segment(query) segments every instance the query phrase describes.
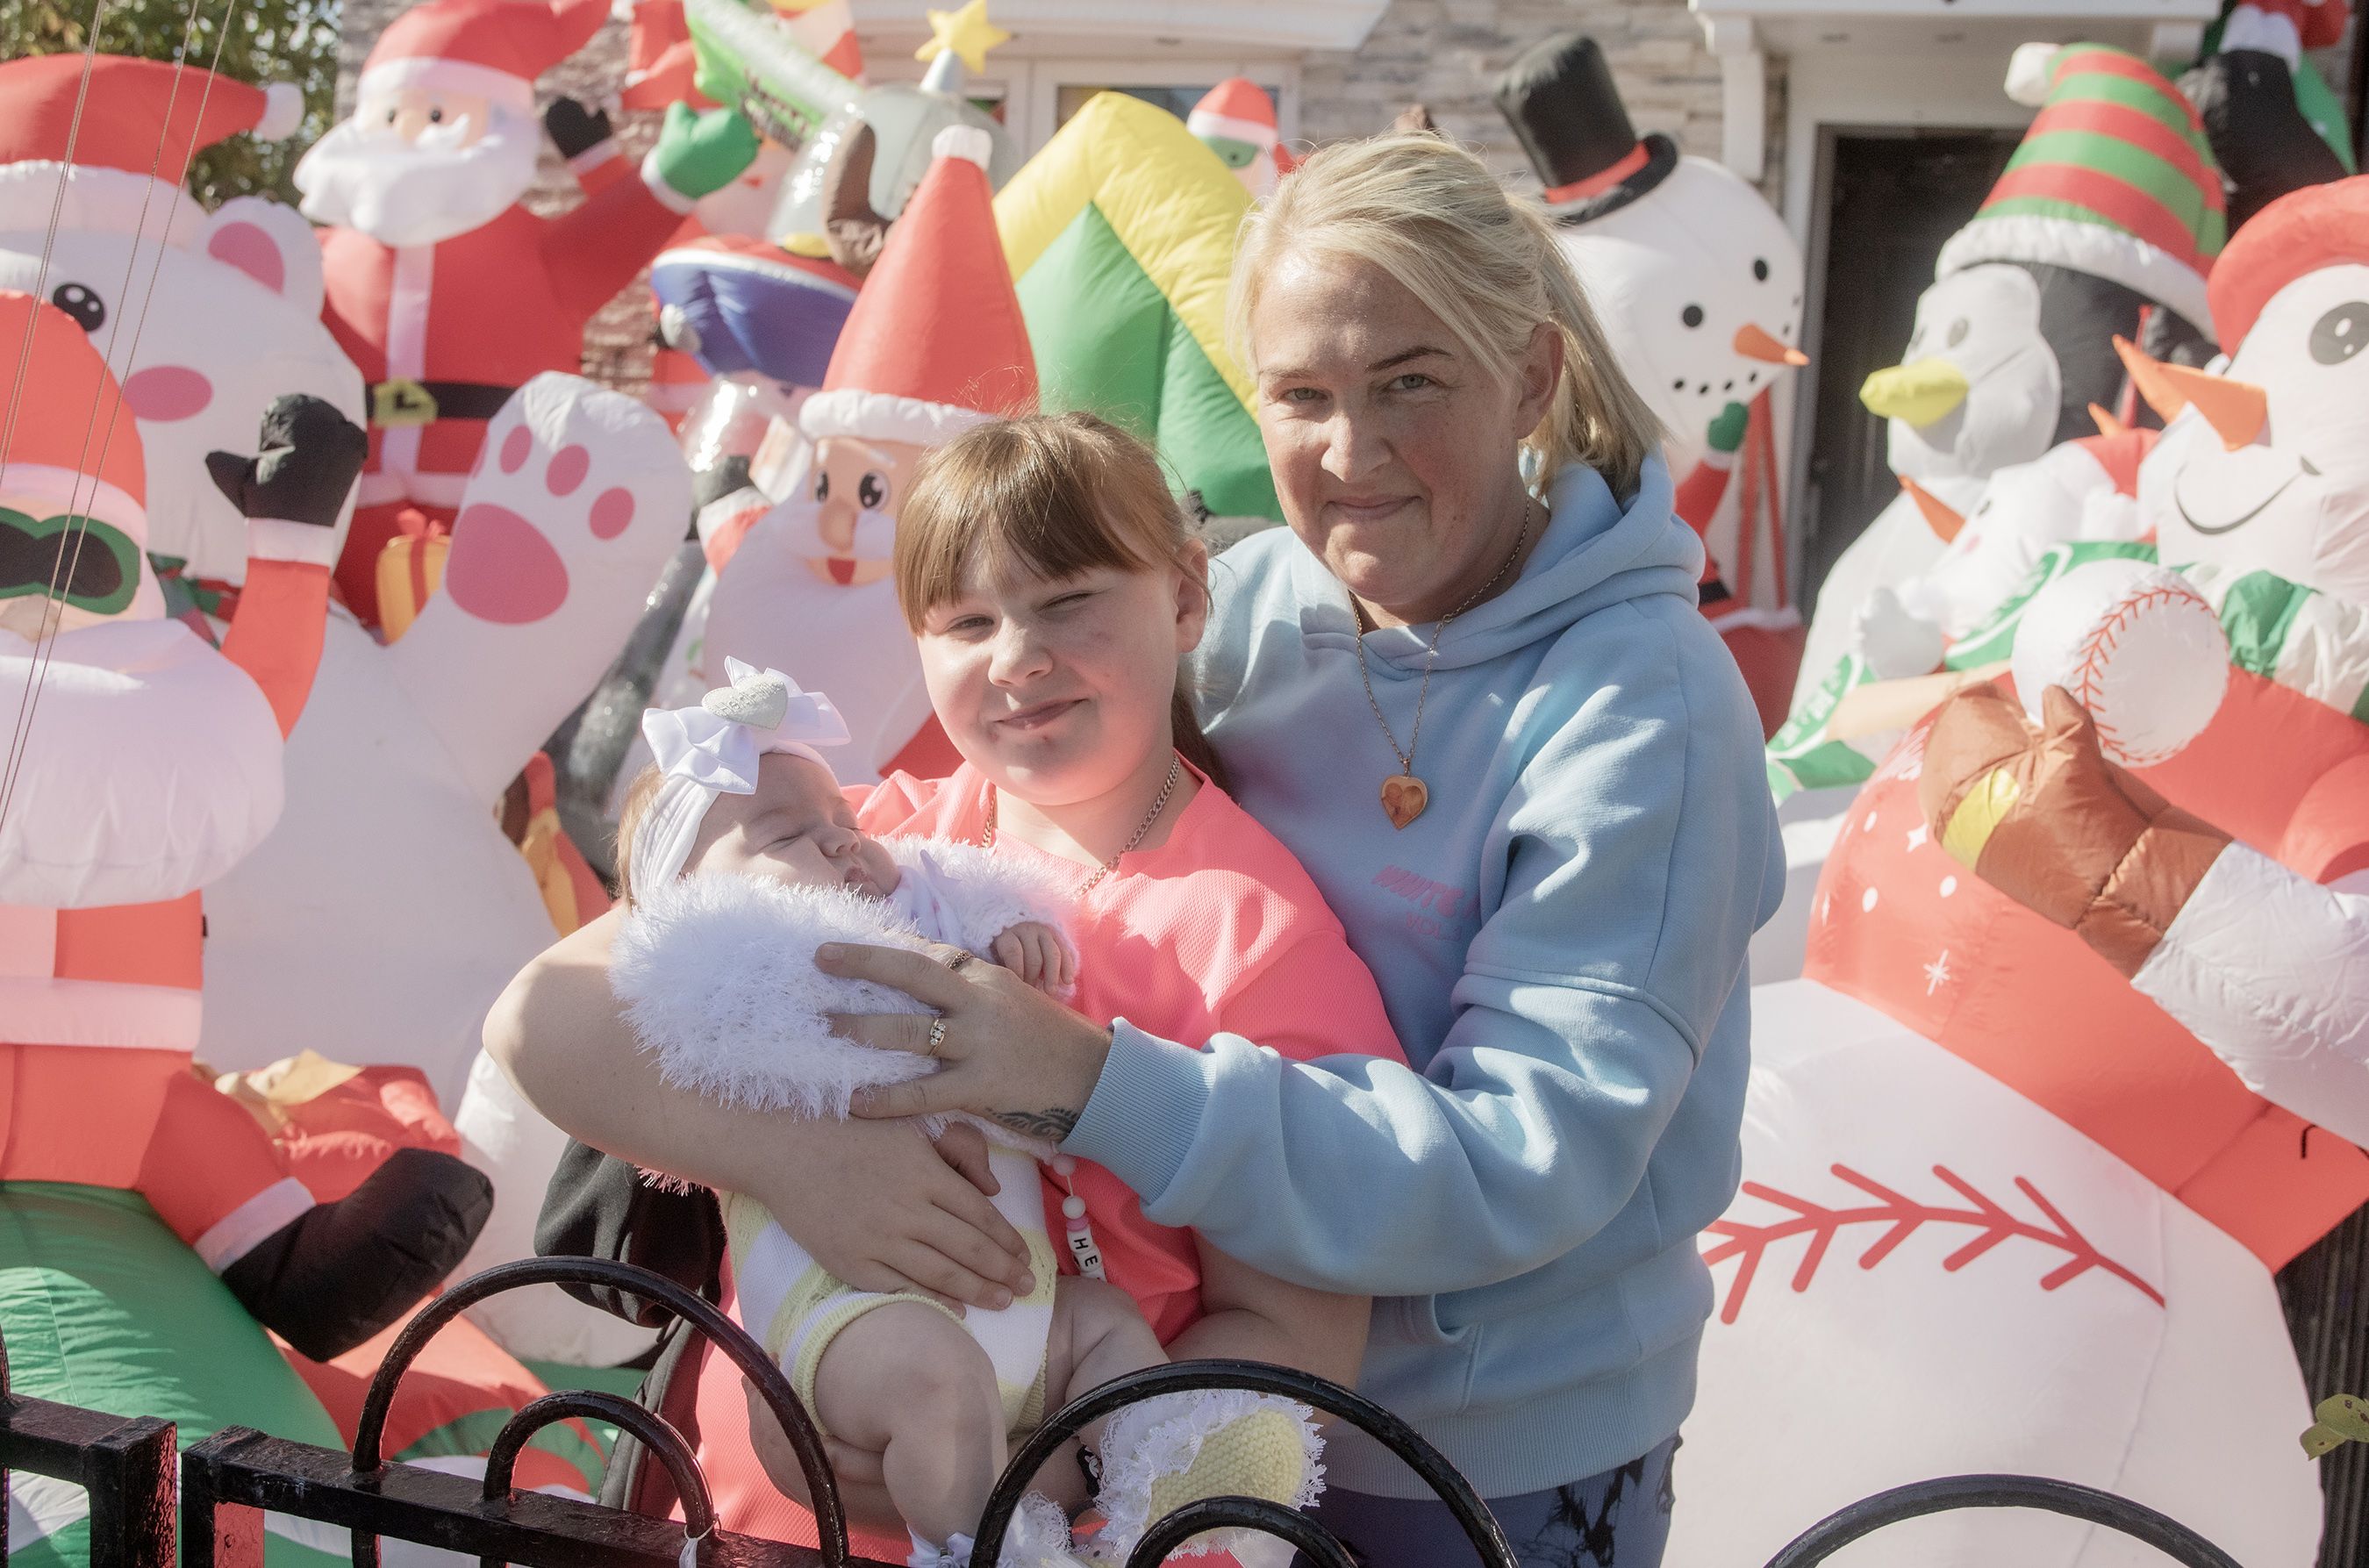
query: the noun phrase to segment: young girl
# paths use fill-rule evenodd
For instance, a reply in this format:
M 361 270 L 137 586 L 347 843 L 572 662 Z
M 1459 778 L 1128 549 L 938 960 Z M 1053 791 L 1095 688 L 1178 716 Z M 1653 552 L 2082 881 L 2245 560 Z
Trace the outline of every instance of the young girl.
M 967 764 L 943 782 L 892 776 L 857 808 L 863 830 L 967 841 L 1061 878 L 1073 896 L 1071 936 L 1080 958 L 1072 1006 L 1103 1025 L 1120 1016 L 1174 1038 L 1235 1032 L 1302 1059 L 1397 1050 L 1373 981 L 1298 862 L 1210 780 L 1207 752 L 1177 687 L 1179 658 L 1196 644 L 1207 609 L 1205 560 L 1149 451 L 1101 420 L 1076 415 L 983 424 L 953 439 L 918 474 L 898 518 L 895 573 L 937 716 Z M 947 1235 L 997 1226 L 968 1185 L 900 1128 L 737 1112 L 665 1084 L 622 1017 L 608 980 L 613 915 L 565 939 L 516 979 L 487 1020 L 487 1047 L 545 1116 L 617 1159 L 553 1188 L 545 1246 L 667 1261 L 694 1288 L 713 1264 L 669 1243 L 701 1230 L 706 1200 L 658 1192 L 636 1181 L 624 1161 L 758 1200 L 795 1225 L 805 1248 L 842 1280 L 875 1289 L 945 1278 L 912 1253 L 876 1251 L 874 1231 L 838 1228 L 830 1193 L 897 1194 L 946 1217 Z M 1138 1197 L 1095 1164 L 1056 1159 L 1046 1193 L 1143 1312 L 1172 1358 L 1239 1356 L 1356 1381 L 1370 1303 L 1285 1284 L 1147 1217 Z M 727 1528 L 813 1545 L 812 1517 L 780 1494 L 755 1463 L 741 1378 L 722 1356 L 702 1365 L 696 1411 L 704 1461 Z M 859 1550 L 890 1555 L 876 1457 L 833 1446 L 850 1513 L 871 1528 Z M 1013 1129 L 1058 1140 L 1068 1126 L 1060 1117 L 1011 1119 Z M 783 1491 L 804 1494 L 794 1462 L 770 1470 Z M 876 1041 L 927 1053 L 926 1020 L 906 1038 Z M 777 1432 L 759 1431 L 766 1453 L 785 1454 Z
M 864 834 L 818 748 L 845 744 L 849 728 L 826 696 L 799 690 L 784 674 L 727 661 L 734 681 L 691 708 L 649 711 L 642 725 L 656 761 L 632 785 L 619 827 L 620 869 L 630 910 L 619 936 L 611 979 L 667 1081 L 734 1104 L 844 1116 L 852 1091 L 927 1071 L 923 1059 L 871 1051 L 830 1034 L 830 1012 L 879 1002 L 877 991 L 822 976 L 811 959 L 821 941 L 948 943 L 1059 995 L 1074 979 L 1058 881 L 969 846 Z M 999 1208 L 1032 1246 L 1038 1288 L 1004 1310 L 962 1318 L 927 1296 L 858 1291 L 830 1276 L 754 1199 L 722 1195 L 740 1321 L 779 1361 L 819 1427 L 881 1454 L 887 1487 L 912 1538 L 911 1568 L 968 1568 L 972 1535 L 1014 1439 L 1054 1409 L 1105 1380 L 1168 1359 L 1133 1301 L 1098 1278 L 1056 1279 L 1035 1160 L 1050 1146 L 997 1128 L 990 1139 Z M 1104 1482 L 1095 1505 L 1113 1524 L 1106 1547 L 1123 1555 L 1142 1522 L 1197 1496 L 1248 1493 L 1304 1508 L 1322 1488 L 1307 1407 L 1234 1391 L 1208 1391 L 1148 1402 L 1088 1427 Z M 1030 1494 L 1002 1558 L 1016 1568 L 1074 1566 L 1067 1519 L 1053 1502 Z

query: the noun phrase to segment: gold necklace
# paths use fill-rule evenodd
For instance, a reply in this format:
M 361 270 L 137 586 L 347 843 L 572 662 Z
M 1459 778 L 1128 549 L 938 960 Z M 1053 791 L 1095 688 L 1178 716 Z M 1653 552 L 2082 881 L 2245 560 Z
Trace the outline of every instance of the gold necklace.
M 1363 637 L 1367 628 L 1362 604 L 1352 592 L 1352 606 L 1357 633 L 1356 647 L 1360 672 L 1368 700 L 1393 753 L 1399 758 L 1402 771 L 1381 783 L 1379 796 L 1383 810 L 1396 830 L 1403 830 L 1422 814 L 1428 805 L 1428 788 L 1413 772 L 1413 758 L 1440 640 L 1447 625 L 1493 591 L 1520 556 L 1537 502 L 1533 498 L 1526 506 L 1520 531 L 1512 551 L 1492 578 L 1471 596 L 1436 623 L 1428 647 L 1409 744 L 1402 750 L 1374 692 Z
M 1150 810 L 1124 847 L 1106 861 L 1078 890 L 1078 896 L 1082 897 L 1097 886 L 1114 871 L 1121 859 L 1137 849 L 1147 836 L 1164 810 L 1181 779 L 1181 760 L 1173 750 L 1165 780 Z M 997 834 L 999 793 L 991 784 L 981 847 L 992 847 Z

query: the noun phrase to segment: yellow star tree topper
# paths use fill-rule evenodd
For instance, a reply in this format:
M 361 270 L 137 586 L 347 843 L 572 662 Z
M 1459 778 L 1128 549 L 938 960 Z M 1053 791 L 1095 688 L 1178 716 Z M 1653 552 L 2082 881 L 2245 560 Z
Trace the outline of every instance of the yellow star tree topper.
M 986 0 L 969 0 L 958 9 L 951 12 L 931 9 L 926 13 L 933 36 L 916 52 L 915 58 L 927 63 L 945 52 L 954 52 L 971 74 L 983 73 L 988 51 L 1010 40 L 1012 34 L 989 21 Z

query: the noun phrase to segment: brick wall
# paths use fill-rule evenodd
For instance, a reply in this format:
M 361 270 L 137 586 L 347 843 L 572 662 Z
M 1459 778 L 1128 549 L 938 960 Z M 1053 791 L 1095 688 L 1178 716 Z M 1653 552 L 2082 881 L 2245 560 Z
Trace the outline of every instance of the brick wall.
M 1360 51 L 1309 54 L 1301 73 L 1301 134 L 1319 142 L 1381 131 L 1408 102 L 1425 102 L 1444 132 L 1482 152 L 1491 165 L 1534 189 L 1536 182 L 1489 95 L 1496 77 L 1525 48 L 1554 33 L 1578 29 L 1595 37 L 1608 57 L 1631 119 L 1639 131 L 1668 133 L 1684 152 L 1717 157 L 1722 128 L 1720 73 L 1684 0 L 1394 0 Z

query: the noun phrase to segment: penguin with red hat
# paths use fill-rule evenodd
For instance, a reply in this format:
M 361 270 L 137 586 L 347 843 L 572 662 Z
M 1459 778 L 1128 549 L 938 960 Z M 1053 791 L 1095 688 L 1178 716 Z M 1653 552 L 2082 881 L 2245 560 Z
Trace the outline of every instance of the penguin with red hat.
M 211 477 L 249 521 L 246 586 L 220 652 L 165 607 L 144 555 L 146 467 L 120 390 L 80 324 L 63 310 L 18 292 L 0 292 L 0 358 L 23 367 L 24 391 L 7 409 L 0 461 L 0 702 L 32 716 L 12 749 L 7 809 L 0 823 L 0 1053 L 12 1091 L 0 1109 L 0 1183 L 63 1183 L 138 1192 L 257 1319 L 313 1356 L 333 1355 L 377 1332 L 424 1295 L 463 1254 L 487 1214 L 488 1185 L 459 1159 L 425 1150 L 403 1150 L 338 1203 L 316 1203 L 258 1122 L 190 1070 L 200 1020 L 201 889 L 257 847 L 282 807 L 281 746 L 304 704 L 321 650 L 337 521 L 362 461 L 363 432 L 318 398 L 282 398 L 264 418 L 259 455 L 211 454 Z M 30 1221 L 8 1227 L 10 1238 L 40 1250 Z
M 491 418 L 535 373 L 578 368 L 585 323 L 666 244 L 699 199 L 727 185 L 757 154 L 758 136 L 736 110 L 674 109 L 635 177 L 604 177 L 584 202 L 554 219 L 537 217 L 520 203 L 532 182 L 542 133 L 533 109 L 533 78 L 585 44 L 609 14 L 603 0 L 429 0 L 400 15 L 379 37 L 358 80 L 356 112 L 309 150 L 294 175 L 307 216 L 330 226 L 322 237 L 327 280 L 325 320 L 370 383 L 372 452 L 338 579 L 348 601 L 367 623 L 376 623 L 376 557 L 395 534 L 448 529 Z

